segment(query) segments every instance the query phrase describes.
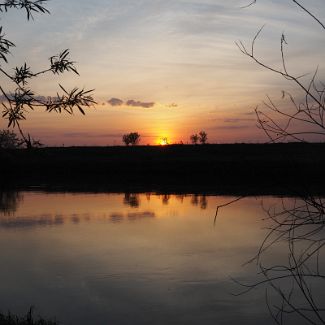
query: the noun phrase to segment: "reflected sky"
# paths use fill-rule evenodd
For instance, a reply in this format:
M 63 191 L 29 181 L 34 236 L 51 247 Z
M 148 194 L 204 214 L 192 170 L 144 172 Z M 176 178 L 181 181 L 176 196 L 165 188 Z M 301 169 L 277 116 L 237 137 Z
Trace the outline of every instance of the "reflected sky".
M 3 266 L 0 270 L 0 305 L 3 310 L 9 309 L 15 312 L 25 312 L 30 305 L 35 305 L 42 315 L 55 316 L 65 324 L 239 324 L 272 324 L 264 299 L 264 290 L 255 290 L 247 295 L 236 297 L 231 294 L 240 289 L 230 278 L 235 278 L 241 281 L 256 280 L 256 265 L 241 266 L 255 254 L 267 231 L 261 208 L 261 199 L 247 198 L 221 210 L 214 227 L 215 207 L 233 199 L 225 197 L 182 195 L 166 195 L 144 194 L 51 194 L 25 192 L 15 211 L 10 215 L 0 214 L 0 258 Z M 284 259 L 287 253 L 278 246 L 269 258 Z M 137 197 L 135 205 L 125 201 L 132 196 Z M 274 199 L 270 198 L 263 201 L 272 204 Z
M 84 204 L 79 203 L 81 200 L 80 195 L 73 195 L 72 202 L 70 202 L 70 195 L 60 194 L 51 195 L 45 206 L 42 203 L 42 198 L 45 194 L 37 193 L 25 193 L 24 195 L 16 192 L 1 192 L 0 197 L 1 201 L 0 210 L 0 227 L 15 228 L 24 227 L 60 225 L 67 223 L 77 224 L 83 221 L 91 222 L 89 221 L 99 220 L 111 222 L 117 222 L 137 220 L 143 218 L 153 218 L 157 217 L 156 211 L 159 205 L 167 206 L 170 204 L 175 207 L 179 203 L 185 207 L 189 205 L 197 207 L 203 210 L 207 209 L 208 203 L 208 199 L 206 195 L 191 194 L 172 195 L 166 194 L 158 195 L 133 193 L 93 195 L 89 194 L 82 199 Z M 23 197 L 26 197 L 27 201 L 22 204 Z M 116 205 L 118 208 L 112 210 Z

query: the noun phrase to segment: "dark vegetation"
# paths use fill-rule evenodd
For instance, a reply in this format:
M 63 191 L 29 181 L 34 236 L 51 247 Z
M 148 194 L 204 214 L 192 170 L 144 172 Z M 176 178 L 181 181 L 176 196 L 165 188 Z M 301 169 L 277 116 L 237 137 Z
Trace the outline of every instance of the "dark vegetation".
M 73 190 L 93 188 L 104 190 L 115 190 L 129 188 L 148 191 L 161 190 L 168 187 L 169 191 L 202 192 L 210 192 L 222 194 L 287 194 L 298 195 L 303 192 L 308 192 L 320 193 L 324 192 L 324 177 L 323 168 L 325 161 L 325 143 L 294 143 L 282 144 L 233 144 L 196 146 L 190 145 L 112 147 L 39 148 L 32 150 L 0 150 L 0 157 L 2 172 L 0 183 L 2 187 L 9 186 L 15 187 L 45 185 L 51 187 L 65 187 Z
M 311 196 L 292 199 L 281 199 L 278 205 L 264 206 L 268 232 L 257 253 L 248 263 L 256 263 L 259 270 L 254 283 L 240 283 L 243 289 L 240 294 L 246 293 L 258 287 L 264 286 L 266 293 L 266 301 L 269 312 L 276 324 L 325 324 L 325 316 L 324 301 L 322 291 L 325 275 L 322 261 L 324 256 L 323 248 L 325 244 L 324 230 L 325 224 L 325 207 L 323 197 Z M 271 264 L 265 261 L 265 257 L 280 249 L 285 251 L 287 258 Z
M 9 312 L 5 314 L 0 313 L 0 325 L 58 325 L 59 323 L 55 321 L 47 320 L 44 319 L 40 317 L 35 318 L 33 314 L 33 308 L 31 308 L 25 316 L 18 316 L 13 314 Z
M 199 141 L 202 144 L 206 144 L 208 139 L 207 133 L 204 131 L 200 131 L 199 134 L 194 134 L 190 136 L 190 140 L 192 144 L 198 144 Z
M 316 136 L 320 139 L 325 136 L 325 85 L 323 80 L 323 76 L 319 71 L 319 67 L 315 64 L 315 71 L 311 73 L 307 71 L 302 74 L 295 71 L 291 71 L 287 61 L 286 48 L 288 44 L 286 35 L 283 32 L 280 38 L 280 53 L 281 67 L 270 65 L 256 54 L 257 42 L 262 33 L 264 26 L 258 30 L 250 45 L 246 45 L 241 41 L 236 43 L 240 51 L 249 58 L 256 64 L 272 73 L 282 77 L 297 88 L 294 93 L 286 90 L 281 91 L 282 95 L 283 107 L 268 96 L 265 102 L 263 110 L 257 107 L 255 111 L 259 128 L 264 131 L 270 142 L 295 141 L 299 141 L 304 142 L 308 136 Z M 318 13 L 313 13 L 299 1 L 295 0 L 290 0 L 293 4 L 315 23 L 315 27 L 317 26 L 321 35 L 325 30 L 325 24 L 317 17 Z M 247 7 L 255 4 L 259 1 L 253 0 Z M 306 51 L 311 49 L 304 48 Z
M 255 282 L 251 283 L 240 283 L 244 289 L 242 294 L 261 286 L 265 287 L 266 303 L 271 316 L 275 323 L 281 325 L 288 323 L 293 324 L 325 324 L 325 317 L 324 298 L 321 293 L 323 288 L 325 276 L 322 263 L 324 252 L 325 238 L 324 234 L 325 224 L 325 207 L 324 192 L 319 195 L 308 184 L 321 184 L 323 180 L 320 164 L 323 147 L 318 147 L 318 154 L 308 157 L 311 153 L 307 147 L 303 147 L 305 162 L 310 161 L 304 166 L 300 159 L 296 160 L 292 157 L 295 166 L 294 170 L 301 169 L 296 176 L 296 182 L 306 187 L 306 192 L 298 194 L 294 200 L 280 200 L 279 204 L 265 207 L 269 232 L 264 239 L 257 254 L 250 262 L 255 262 L 259 270 Z M 296 87 L 295 92 L 282 91 L 282 98 L 289 103 L 281 106 L 269 97 L 263 109 L 256 108 L 258 127 L 264 131 L 270 142 L 295 141 L 304 142 L 308 136 L 316 136 L 321 140 L 325 134 L 325 90 L 324 77 L 317 66 L 314 73 L 301 74 L 290 70 L 286 56 L 287 38 L 283 32 L 280 38 L 280 46 L 281 68 L 268 64 L 256 54 L 256 43 L 262 32 L 264 26 L 259 30 L 248 47 L 242 41 L 237 44 L 241 52 L 261 67 L 284 78 Z M 324 35 L 325 25 L 318 17 L 320 13 L 312 10 L 297 0 L 289 1 L 310 18 Z M 276 261 L 273 265 L 265 262 L 265 255 L 280 248 L 285 250 L 288 259 Z M 292 171 L 288 170 L 288 177 L 283 176 L 289 187 L 291 184 Z M 290 153 L 290 149 L 286 154 L 279 150 L 278 154 L 284 155 L 284 160 Z M 260 1 L 254 0 L 247 7 L 254 5 Z
M 131 144 L 133 146 L 137 145 L 140 141 L 140 134 L 136 132 L 132 132 L 128 134 L 124 134 L 122 138 L 123 143 L 127 146 Z
M 62 52 L 49 58 L 49 62 L 47 67 L 40 71 L 32 71 L 30 67 L 26 62 L 22 65 L 12 69 L 8 68 L 8 57 L 15 46 L 13 42 L 7 39 L 2 26 L 0 26 L 0 77 L 9 82 L 11 87 L 7 89 L 0 84 L 0 89 L 2 109 L 2 117 L 8 120 L 8 127 L 17 127 L 21 138 L 21 144 L 24 144 L 27 148 L 40 147 L 40 142 L 24 132 L 21 123 L 26 119 L 29 112 L 35 109 L 42 109 L 47 112 L 54 112 L 58 113 L 65 112 L 72 115 L 76 109 L 85 115 L 84 108 L 92 106 L 95 102 L 92 96 L 92 90 L 80 89 L 76 87 L 71 90 L 66 89 L 63 85 L 59 84 L 59 91 L 57 91 L 55 96 L 48 96 L 48 94 L 36 94 L 29 86 L 30 82 L 37 78 L 40 79 L 44 74 L 60 75 L 66 72 L 72 72 L 79 75 L 74 61 L 70 60 L 70 54 L 68 49 L 63 50 Z M 11 9 L 24 10 L 27 16 L 27 20 L 33 19 L 34 13 L 44 14 L 49 12 L 44 6 L 48 0 L 7 0 L 0 3 L 0 17 Z
M 19 148 L 22 144 L 22 142 L 14 132 L 9 130 L 0 130 L 0 148 L 3 149 L 14 149 Z

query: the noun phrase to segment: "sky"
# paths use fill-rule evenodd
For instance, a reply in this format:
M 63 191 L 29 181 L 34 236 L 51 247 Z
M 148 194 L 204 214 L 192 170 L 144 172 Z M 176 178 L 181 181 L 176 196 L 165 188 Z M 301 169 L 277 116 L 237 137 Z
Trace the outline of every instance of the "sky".
M 23 129 L 46 145 L 120 145 L 123 133 L 136 132 L 141 133 L 141 144 L 156 144 L 165 136 L 170 143 L 189 142 L 190 135 L 205 129 L 210 143 L 255 142 L 265 142 L 267 137 L 256 127 L 255 106 L 262 107 L 267 95 L 280 102 L 282 89 L 299 94 L 292 83 L 260 67 L 240 52 L 235 43 L 241 41 L 249 46 L 252 39 L 261 26 L 266 25 L 256 44 L 256 54 L 266 63 L 276 67 L 281 66 L 280 44 L 281 34 L 285 33 L 287 42 L 286 55 L 289 70 L 296 75 L 311 73 L 319 66 L 319 76 L 324 76 L 324 65 L 325 35 L 319 26 L 290 0 L 260 0 L 253 6 L 243 8 L 250 0 L 77 0 L 52 0 L 45 6 L 51 11 L 50 15 L 35 14 L 33 21 L 27 21 L 23 12 L 12 10 L 1 14 L 0 24 L 3 28 L 7 38 L 16 43 L 7 65 L 1 65 L 8 71 L 26 61 L 34 72 L 49 67 L 48 58 L 68 48 L 81 76 L 69 73 L 58 76 L 40 76 L 29 85 L 38 95 L 49 96 L 55 95 L 58 89 L 58 83 L 69 89 L 77 87 L 93 90 L 97 105 L 86 109 L 85 117 L 78 112 L 73 115 L 50 113 L 38 110 L 29 113 L 27 120 L 22 123 Z M 320 18 L 325 20 L 325 0 L 302 0 L 303 4 Z M 0 76 L 1 83 L 9 92 L 12 88 L 4 77 Z M 7 121 L 0 118 L 0 128 L 7 127 Z M 305 83 L 311 78 L 310 74 L 305 77 Z

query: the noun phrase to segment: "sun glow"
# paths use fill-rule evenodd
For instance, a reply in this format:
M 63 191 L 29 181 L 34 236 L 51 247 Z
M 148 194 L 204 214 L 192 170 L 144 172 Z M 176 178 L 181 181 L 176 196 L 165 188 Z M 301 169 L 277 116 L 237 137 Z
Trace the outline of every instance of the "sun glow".
M 168 142 L 168 138 L 167 137 L 163 137 L 159 139 L 159 144 L 163 146 L 170 144 Z

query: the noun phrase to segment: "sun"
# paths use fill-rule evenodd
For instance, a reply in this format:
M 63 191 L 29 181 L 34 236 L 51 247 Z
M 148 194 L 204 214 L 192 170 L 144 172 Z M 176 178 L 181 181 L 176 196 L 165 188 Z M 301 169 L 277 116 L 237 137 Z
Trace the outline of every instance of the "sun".
M 161 139 L 160 137 L 159 144 L 163 146 L 170 144 L 168 142 L 168 138 L 166 137 L 162 137 Z

